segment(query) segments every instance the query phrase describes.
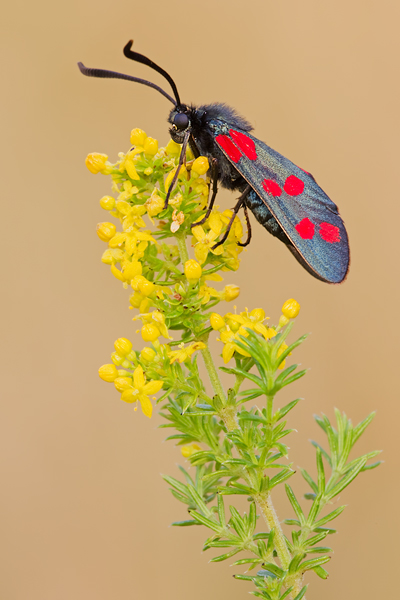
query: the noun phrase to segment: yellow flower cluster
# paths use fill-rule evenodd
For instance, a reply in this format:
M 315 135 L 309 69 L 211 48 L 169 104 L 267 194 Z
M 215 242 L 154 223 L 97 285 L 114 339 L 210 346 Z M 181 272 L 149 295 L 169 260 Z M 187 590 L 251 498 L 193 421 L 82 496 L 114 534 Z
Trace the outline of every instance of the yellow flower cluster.
M 143 413 L 150 418 L 152 414 L 152 406 L 149 396 L 157 393 L 161 388 L 163 384 L 162 380 L 153 380 L 147 383 L 143 369 L 140 364 L 135 368 L 133 372 L 125 370 L 133 368 L 132 361 L 136 361 L 136 354 L 132 349 L 132 344 L 127 338 L 120 338 L 114 343 L 115 351 L 112 355 L 113 364 L 106 364 L 99 368 L 99 375 L 105 382 L 113 382 L 115 387 L 121 394 L 121 400 L 129 403 L 140 402 Z M 154 359 L 156 353 L 150 348 L 146 348 L 142 352 L 146 351 L 146 359 Z M 124 367 L 124 370 L 118 370 L 115 365 Z
M 243 228 L 240 219 L 236 216 L 231 228 L 226 242 L 213 250 L 213 246 L 217 243 L 217 239 L 229 223 L 233 213 L 230 209 L 221 213 L 217 210 L 214 210 L 205 224 L 192 227 L 193 239 L 193 244 L 196 258 L 202 266 L 207 260 L 210 252 L 216 256 L 222 256 L 227 259 L 227 266 L 221 270 L 238 270 L 240 262 L 238 256 L 244 249 L 236 243 L 240 242 L 243 235 Z
M 290 318 L 294 318 L 299 314 L 300 306 L 296 300 L 290 299 L 283 304 L 282 312 L 278 328 L 268 327 L 263 323 L 270 318 L 266 317 L 263 309 L 259 308 L 253 309 L 250 313 L 247 309 L 239 314 L 229 312 L 222 316 L 217 313 L 212 313 L 210 317 L 210 324 L 213 329 L 220 332 L 220 336 L 219 341 L 222 341 L 224 345 L 222 356 L 225 364 L 228 363 L 236 352 L 243 356 L 249 357 L 250 355 L 236 344 L 240 336 L 248 337 L 247 328 L 257 333 L 267 340 L 276 336 L 278 330 L 289 322 Z M 278 358 L 284 351 L 288 347 L 284 342 L 280 347 L 278 353 Z M 283 369 L 285 365 L 285 361 L 283 361 L 278 368 Z M 286 322 L 282 323 L 282 316 Z

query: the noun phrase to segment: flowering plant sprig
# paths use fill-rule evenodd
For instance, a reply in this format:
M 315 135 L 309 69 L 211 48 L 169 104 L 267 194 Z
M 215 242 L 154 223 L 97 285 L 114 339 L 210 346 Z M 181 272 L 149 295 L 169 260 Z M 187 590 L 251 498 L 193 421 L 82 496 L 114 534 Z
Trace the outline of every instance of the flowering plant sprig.
M 287 343 L 300 306 L 293 298 L 285 302 L 278 323 L 270 326 L 263 308 L 215 312 L 217 304 L 234 301 L 241 291 L 233 283 L 218 289 L 224 275 L 239 269 L 243 225 L 237 216 L 225 241 L 217 246 L 232 217 L 232 211 L 215 208 L 205 220 L 209 192 L 208 161 L 205 157 L 194 158 L 189 150 L 165 210 L 165 197 L 177 170 L 180 147 L 171 140 L 165 148 L 139 128 L 131 132 L 132 148 L 112 164 L 104 154 L 90 153 L 85 162 L 90 171 L 111 176 L 114 196 L 104 196 L 99 203 L 121 226 L 119 232 L 114 222 L 109 221 L 98 224 L 97 234 L 108 246 L 101 259 L 126 289 L 131 289 L 129 303 L 146 346 L 138 351 L 127 337 L 116 340 L 110 362 L 99 369 L 100 378 L 113 383 L 123 401 L 140 405 L 145 416 L 151 417 L 156 393 L 166 422 L 163 426 L 177 431 L 167 438 L 175 441 L 192 467 L 192 473 L 180 466 L 184 481 L 165 475 L 174 496 L 186 506 L 189 517 L 173 524 L 179 526 L 201 525 L 210 530 L 203 549 L 224 549 L 212 562 L 221 562 L 245 551 L 245 556 L 234 562 L 236 566 L 247 565 L 249 573 L 258 566 L 256 574 L 237 574 L 235 578 L 254 582 L 256 589 L 251 593 L 267 600 L 288 598 L 299 600 L 305 596 L 304 573 L 313 571 L 322 578 L 328 577 L 323 565 L 330 560 L 331 548 L 318 544 L 336 530 L 325 526 L 342 513 L 343 506 L 322 515 L 323 510 L 358 474 L 380 463 L 366 464 L 378 452 L 372 452 L 355 459 L 348 459 L 351 449 L 372 419 L 372 414 L 355 427 L 343 413 L 335 412 L 336 426 L 325 416 L 315 418 L 327 437 L 328 451 L 315 442 L 318 475 L 314 479 L 305 469 L 300 470 L 310 490 L 304 497 L 312 502 L 308 511 L 302 506 L 287 482 L 295 473 L 288 461 L 288 448 L 283 440 L 290 432 L 284 419 L 301 399 L 296 399 L 279 408 L 274 405 L 276 393 L 306 374 L 296 364 L 286 365 L 286 361 L 307 336 Z M 272 491 L 283 482 L 294 516 L 283 522 L 290 532 L 290 539 L 285 535 L 272 503 Z M 216 333 L 222 345 L 223 370 L 233 378 L 231 388 L 225 393 L 208 346 L 209 336 Z M 227 516 L 225 496 L 245 495 L 249 502 L 248 512 L 242 514 L 231 504 Z M 199 353 L 203 358 L 212 386 L 212 393 L 201 377 L 197 362 Z M 268 531 L 256 531 L 257 517 L 262 516 Z M 194 255 L 190 257 L 187 242 L 188 237 Z

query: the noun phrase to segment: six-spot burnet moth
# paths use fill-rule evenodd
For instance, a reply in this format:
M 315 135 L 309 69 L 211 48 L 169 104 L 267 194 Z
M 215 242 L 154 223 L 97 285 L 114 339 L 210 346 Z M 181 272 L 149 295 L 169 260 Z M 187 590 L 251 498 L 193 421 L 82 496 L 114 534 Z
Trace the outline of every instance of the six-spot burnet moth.
M 225 188 L 241 192 L 230 222 L 224 235 L 216 246 L 224 242 L 235 217 L 240 208 L 244 209 L 249 234 L 244 246 L 250 242 L 251 231 L 247 208 L 251 210 L 260 224 L 283 242 L 302 266 L 317 279 L 329 283 L 340 283 L 345 279 L 349 265 L 349 249 L 347 233 L 337 207 L 317 184 L 314 177 L 253 136 L 251 125 L 233 109 L 222 103 L 215 103 L 196 107 L 183 104 L 180 99 L 176 85 L 168 73 L 148 58 L 131 50 L 132 40 L 124 47 L 124 53 L 127 58 L 147 65 L 165 77 L 172 87 L 174 98 L 157 85 L 146 80 L 106 70 L 86 68 L 82 63 L 77 63 L 81 71 L 86 76 L 124 79 L 140 83 L 156 89 L 174 105 L 169 115 L 170 133 L 173 140 L 182 145 L 179 166 L 185 161 L 187 144 L 196 156 L 206 156 L 210 162 L 210 173 L 212 181 L 212 194 L 206 214 L 196 225 L 206 222 L 216 198 L 218 181 Z M 180 168 L 178 168 L 169 188 L 165 203 L 167 208 L 169 196 L 176 183 Z

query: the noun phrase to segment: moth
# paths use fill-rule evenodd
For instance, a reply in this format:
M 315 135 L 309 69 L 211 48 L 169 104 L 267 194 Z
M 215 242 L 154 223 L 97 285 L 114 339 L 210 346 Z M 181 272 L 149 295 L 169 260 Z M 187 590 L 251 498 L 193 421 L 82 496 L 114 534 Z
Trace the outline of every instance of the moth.
M 283 242 L 299 263 L 315 278 L 328 283 L 341 283 L 346 277 L 349 266 L 349 250 L 348 235 L 336 205 L 319 186 L 313 176 L 253 136 L 251 124 L 233 109 L 223 103 L 195 106 L 182 103 L 176 85 L 170 75 L 147 57 L 132 50 L 132 40 L 125 45 L 124 55 L 131 60 L 145 64 L 162 75 L 171 85 L 174 98 L 153 82 L 108 70 L 89 68 L 78 62 L 81 71 L 85 76 L 123 79 L 143 84 L 157 90 L 174 105 L 168 116 L 169 132 L 173 140 L 182 146 L 177 170 L 168 190 L 165 203 L 167 208 L 170 194 L 175 185 L 181 166 L 186 159 L 186 150 L 189 145 L 195 157 L 204 156 L 209 159 L 212 190 L 210 201 L 205 216 L 196 225 L 204 223 L 210 215 L 217 195 L 218 185 L 240 193 L 225 234 L 214 247 L 224 242 L 235 217 L 240 209 L 244 210 L 249 235 L 244 245 L 250 243 L 251 231 L 248 209 L 253 213 L 257 221 L 271 234 Z

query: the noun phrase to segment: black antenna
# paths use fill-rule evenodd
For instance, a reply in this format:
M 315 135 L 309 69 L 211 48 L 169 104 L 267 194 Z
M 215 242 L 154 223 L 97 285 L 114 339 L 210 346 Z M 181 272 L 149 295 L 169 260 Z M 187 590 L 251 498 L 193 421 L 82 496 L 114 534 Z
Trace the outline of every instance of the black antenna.
M 105 78 L 113 78 L 127 80 L 143 84 L 155 89 L 161 93 L 165 97 L 173 104 L 176 105 L 177 103 L 170 95 L 157 85 L 153 83 L 146 80 L 127 75 L 112 71 L 94 68 L 88 68 L 83 65 L 83 63 L 79 62 L 78 66 L 82 74 L 86 76 L 92 77 Z
M 174 94 L 178 106 L 181 104 L 179 94 L 175 83 L 170 75 L 163 69 L 156 64 L 151 60 L 143 55 L 131 50 L 133 44 L 133 40 L 130 40 L 125 46 L 123 51 L 125 56 L 130 59 L 141 63 L 146 65 L 153 69 L 165 77 L 170 84 Z

